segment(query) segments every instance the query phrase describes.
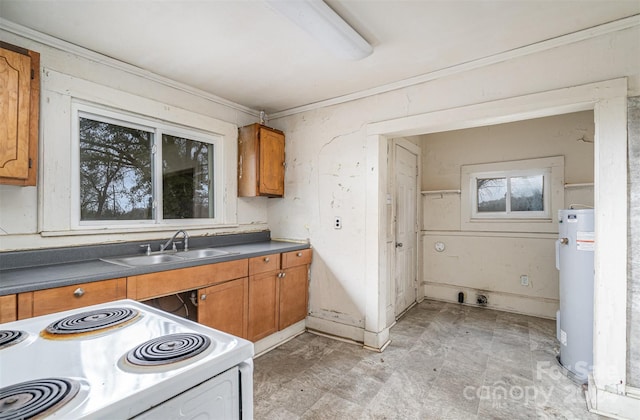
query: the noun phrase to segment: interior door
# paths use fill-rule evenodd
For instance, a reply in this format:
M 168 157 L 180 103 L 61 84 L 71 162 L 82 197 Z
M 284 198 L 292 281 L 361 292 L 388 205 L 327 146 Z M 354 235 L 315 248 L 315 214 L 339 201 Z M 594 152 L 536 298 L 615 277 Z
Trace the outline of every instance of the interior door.
M 394 222 L 395 232 L 395 241 L 394 272 L 396 293 L 395 300 L 395 315 L 397 316 L 403 312 L 416 301 L 417 297 L 417 197 L 418 155 L 399 144 L 395 144 L 394 149 L 395 187 L 395 218 Z

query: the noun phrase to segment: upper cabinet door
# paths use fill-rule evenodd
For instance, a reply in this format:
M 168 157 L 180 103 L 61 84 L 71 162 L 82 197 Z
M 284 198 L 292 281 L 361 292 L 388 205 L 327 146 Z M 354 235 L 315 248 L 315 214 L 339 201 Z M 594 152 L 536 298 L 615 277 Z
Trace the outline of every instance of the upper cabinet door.
M 284 196 L 284 151 L 285 143 L 284 134 L 261 127 L 260 132 L 260 175 L 259 188 L 261 194 L 272 196 Z
M 253 124 L 239 129 L 238 146 L 238 197 L 245 197 L 264 196 L 271 197 L 282 197 L 284 193 L 285 136 L 281 131 L 258 124 Z
M 36 165 L 38 134 L 39 88 L 39 57 L 36 53 L 6 44 L 0 42 L 0 74 L 0 183 L 18 185 L 36 185 Z

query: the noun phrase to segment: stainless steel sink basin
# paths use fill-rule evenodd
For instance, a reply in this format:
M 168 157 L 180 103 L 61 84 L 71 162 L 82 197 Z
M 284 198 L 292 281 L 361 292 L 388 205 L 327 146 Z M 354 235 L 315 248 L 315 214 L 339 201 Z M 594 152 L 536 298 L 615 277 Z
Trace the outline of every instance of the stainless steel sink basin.
M 183 258 L 193 259 L 202 258 L 214 257 L 226 255 L 230 254 L 229 252 L 210 248 L 205 249 L 201 249 L 191 250 L 183 252 L 180 252 L 176 255 Z
M 234 253 L 211 248 L 206 248 L 204 249 L 198 249 L 168 254 L 163 254 L 141 255 L 126 257 L 103 259 L 101 260 L 110 263 L 130 267 L 154 265 L 171 262 L 177 262 L 196 259 L 216 257 L 226 255 L 232 254 Z
M 184 259 L 179 257 L 175 255 L 163 254 L 158 254 L 154 255 L 147 255 L 127 257 L 110 259 L 103 259 L 103 261 L 111 263 L 116 264 L 127 266 L 142 266 L 159 264 L 164 263 L 180 261 L 184 261 Z

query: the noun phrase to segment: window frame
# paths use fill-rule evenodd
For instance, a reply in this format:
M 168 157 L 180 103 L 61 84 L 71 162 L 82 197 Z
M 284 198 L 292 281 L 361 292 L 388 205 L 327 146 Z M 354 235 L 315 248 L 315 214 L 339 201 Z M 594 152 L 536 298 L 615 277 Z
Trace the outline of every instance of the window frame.
M 558 210 L 564 207 L 564 156 L 554 156 L 550 157 L 478 164 L 461 165 L 461 182 L 460 225 L 462 230 L 473 231 L 515 232 L 550 233 L 557 232 L 557 216 Z M 530 175 L 532 174 L 546 174 L 543 186 L 545 192 L 544 197 L 545 210 L 541 212 L 515 212 L 507 213 L 487 212 L 483 214 L 477 211 L 477 179 L 487 177 L 513 177 Z
M 224 158 L 224 135 L 163 121 L 130 112 L 76 101 L 72 103 L 71 129 L 72 167 L 71 198 L 72 228 L 76 230 L 131 229 L 146 229 L 154 227 L 166 228 L 181 227 L 218 227 L 225 224 L 224 187 L 225 183 Z M 153 133 L 152 158 L 152 175 L 153 217 L 148 220 L 81 220 L 80 197 L 80 137 L 79 130 L 81 117 L 103 122 L 146 131 Z M 162 174 L 162 134 L 180 137 L 213 145 L 213 159 L 214 167 L 211 173 L 214 204 L 214 218 L 163 219 Z

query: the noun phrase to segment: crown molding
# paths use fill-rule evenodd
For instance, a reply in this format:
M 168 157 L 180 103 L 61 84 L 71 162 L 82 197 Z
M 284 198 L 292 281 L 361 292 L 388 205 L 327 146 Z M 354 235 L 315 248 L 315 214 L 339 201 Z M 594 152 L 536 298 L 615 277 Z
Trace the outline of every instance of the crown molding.
M 628 17 L 546 40 L 514 49 L 431 72 L 410 78 L 364 90 L 358 92 L 272 113 L 267 116 L 271 120 L 357 100 L 413 86 L 468 71 L 571 44 L 627 29 L 640 25 L 640 14 Z M 206 99 L 218 104 L 258 117 L 260 112 L 201 90 L 106 56 L 0 18 L 0 29 L 51 47 L 66 52 L 85 58 L 89 60 L 145 78 L 175 89 Z
M 193 95 L 253 116 L 259 117 L 259 111 L 236 103 L 183 83 L 178 82 L 132 65 L 101 54 L 49 35 L 34 30 L 4 19 L 0 18 L 0 29 L 13 34 L 64 52 L 72 54 L 91 61 L 147 79 L 168 87 Z
M 269 114 L 270 120 L 353 101 L 409 87 L 453 75 L 529 55 L 608 34 L 627 29 L 640 25 L 640 15 L 634 15 L 629 17 L 610 22 L 568 34 L 535 43 L 500 53 L 456 65 L 425 74 L 372 88 L 322 101 Z

